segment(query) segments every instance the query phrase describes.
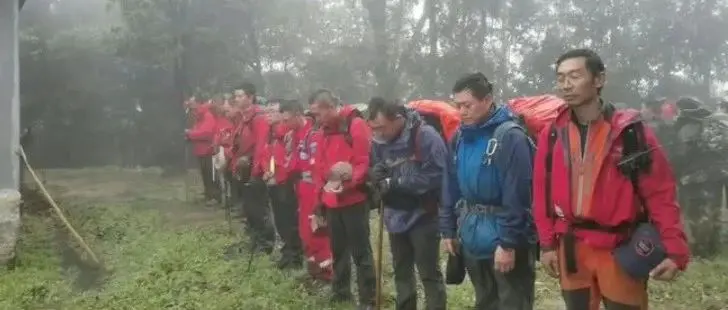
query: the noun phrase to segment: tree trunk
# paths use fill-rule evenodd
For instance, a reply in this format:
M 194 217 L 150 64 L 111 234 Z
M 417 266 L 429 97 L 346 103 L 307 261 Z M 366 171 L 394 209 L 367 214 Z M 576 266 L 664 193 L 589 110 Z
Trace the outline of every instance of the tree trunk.
M 423 95 L 433 97 L 436 95 L 438 72 L 438 67 L 437 62 L 439 51 L 438 46 L 439 40 L 438 42 L 439 35 L 437 21 L 437 12 L 438 14 L 437 6 L 438 0 L 428 0 L 426 6 L 429 23 L 428 35 L 429 39 L 429 57 L 428 61 L 429 71 L 426 75 L 423 80 L 425 86 Z
M 257 29 L 255 21 L 255 8 L 253 1 L 245 0 L 244 2 L 246 3 L 242 18 L 246 23 L 246 43 L 249 47 L 251 56 L 250 65 L 255 75 L 255 80 L 259 95 L 265 93 L 265 82 L 260 54 L 260 48 L 258 40 Z
M 369 22 L 371 27 L 374 45 L 374 68 L 373 72 L 377 82 L 378 95 L 387 98 L 396 99 L 397 95 L 396 91 L 398 82 L 390 71 L 387 47 L 387 25 L 386 0 L 363 0 L 363 6 L 367 9 Z

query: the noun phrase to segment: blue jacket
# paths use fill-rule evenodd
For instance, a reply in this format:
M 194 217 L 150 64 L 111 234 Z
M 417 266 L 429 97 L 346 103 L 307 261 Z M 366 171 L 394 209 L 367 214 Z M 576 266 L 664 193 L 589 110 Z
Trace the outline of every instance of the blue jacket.
M 430 199 L 433 205 L 437 207 L 442 178 L 447 160 L 447 148 L 441 136 L 432 126 L 426 125 L 415 111 L 408 111 L 407 120 L 401 135 L 393 141 L 373 141 L 370 157 L 371 164 L 383 162 L 395 162 L 399 160 L 406 160 L 403 164 L 396 165 L 392 169 L 391 181 L 392 187 L 389 193 L 383 196 L 384 207 L 384 220 L 388 231 L 392 233 L 400 233 L 408 231 L 426 212 L 422 199 Z M 411 130 L 420 123 L 417 143 L 413 143 Z M 413 146 L 419 149 L 415 150 L 419 157 L 417 162 L 411 160 L 413 153 Z M 426 195 L 433 192 L 435 195 Z
M 496 213 L 496 222 L 499 228 L 499 234 L 497 244 L 504 248 L 511 249 L 528 244 L 535 244 L 536 240 L 535 226 L 531 215 L 532 169 L 533 150 L 525 131 L 518 129 L 510 129 L 503 136 L 492 158 L 492 165 L 486 165 L 484 161 L 488 142 L 492 137 L 497 126 L 507 121 L 516 121 L 516 117 L 507 108 L 499 106 L 495 108 L 492 115 L 482 123 L 469 126 L 461 125 L 458 138 L 450 147 L 449 163 L 443 180 L 442 197 L 442 207 L 439 214 L 441 235 L 445 238 L 457 238 L 457 219 L 459 215 L 456 205 L 461 199 L 473 204 L 479 204 L 501 207 L 502 211 Z

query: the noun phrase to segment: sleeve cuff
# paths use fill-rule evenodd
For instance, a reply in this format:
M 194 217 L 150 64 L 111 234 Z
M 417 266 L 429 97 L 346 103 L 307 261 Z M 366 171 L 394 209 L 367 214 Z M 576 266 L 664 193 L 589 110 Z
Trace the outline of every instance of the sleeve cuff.
M 689 262 L 689 257 L 685 255 L 668 255 L 668 257 L 672 259 L 676 264 L 681 271 L 685 271 Z
M 543 251 L 552 251 L 556 250 L 556 246 L 551 242 L 547 243 L 540 243 L 540 250 Z
M 442 231 L 441 233 L 441 237 L 444 239 L 455 239 L 456 235 L 457 234 L 453 231 L 448 230 L 446 231 Z

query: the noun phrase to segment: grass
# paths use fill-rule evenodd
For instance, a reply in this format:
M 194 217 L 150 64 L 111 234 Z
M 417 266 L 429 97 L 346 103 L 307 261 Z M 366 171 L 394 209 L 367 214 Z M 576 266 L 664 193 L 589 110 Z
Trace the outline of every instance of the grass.
M 223 212 L 186 202 L 185 183 L 182 178 L 164 179 L 156 169 L 124 170 L 113 168 L 73 170 L 53 170 L 45 173 L 51 191 L 60 201 L 71 221 L 103 260 L 106 272 L 100 273 L 83 263 L 76 254 L 81 252 L 47 211 L 27 212 L 24 216 L 23 235 L 18 249 L 19 263 L 13 271 L 0 271 L 0 309 L 259 309 L 351 309 L 346 305 L 331 306 L 327 302 L 325 290 L 313 294 L 296 280 L 300 273 L 282 273 L 275 269 L 269 259 L 258 257 L 253 262 L 253 272 L 247 273 L 247 258 L 227 262 L 223 257 L 224 248 L 238 239 L 229 235 Z M 712 261 L 697 261 L 675 284 L 651 283 L 652 309 L 728 309 L 728 258 Z M 557 283 L 540 273 L 537 283 L 537 310 L 562 309 Z M 472 288 L 466 284 L 448 288 L 450 309 L 465 309 L 473 304 Z M 391 272 L 385 272 L 387 294 L 393 295 Z

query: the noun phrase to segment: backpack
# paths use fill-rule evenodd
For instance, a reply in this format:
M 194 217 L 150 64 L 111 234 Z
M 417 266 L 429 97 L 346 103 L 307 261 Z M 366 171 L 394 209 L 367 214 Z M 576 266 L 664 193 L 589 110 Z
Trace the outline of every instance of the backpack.
M 424 122 L 432 127 L 443 137 L 444 141 L 449 142 L 455 134 L 460 124 L 460 120 L 459 113 L 456 108 L 447 103 L 442 101 L 424 100 L 417 100 L 408 103 L 406 106 L 418 113 Z
M 542 96 L 523 97 L 515 98 L 508 101 L 507 106 L 518 118 L 518 122 L 521 127 L 526 128 L 528 133 L 532 139 L 538 136 L 541 130 L 542 130 L 555 120 L 561 110 L 566 104 L 561 98 L 551 95 L 540 95 Z

